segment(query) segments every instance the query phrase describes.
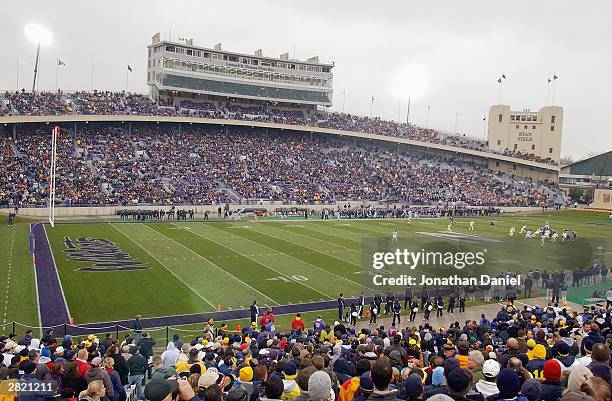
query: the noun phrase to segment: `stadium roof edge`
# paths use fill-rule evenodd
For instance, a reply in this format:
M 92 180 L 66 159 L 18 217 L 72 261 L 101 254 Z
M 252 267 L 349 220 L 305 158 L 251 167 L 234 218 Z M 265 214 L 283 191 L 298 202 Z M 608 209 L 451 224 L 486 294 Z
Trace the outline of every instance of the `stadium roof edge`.
M 4 125 L 26 123 L 52 123 L 89 122 L 136 122 L 201 124 L 255 127 L 318 133 L 360 138 L 415 146 L 425 148 L 447 151 L 452 153 L 468 155 L 507 162 L 553 172 L 558 174 L 560 170 L 559 166 L 506 156 L 493 153 L 441 144 L 420 141 L 404 138 L 326 128 L 252 121 L 220 119 L 209 119 L 193 117 L 151 116 L 129 115 L 56 115 L 54 116 L 8 116 L 0 117 L 0 124 Z
M 285 60 L 277 57 L 272 57 L 263 55 L 259 56 L 254 54 L 224 50 L 223 49 L 219 50 L 212 48 L 205 47 L 194 45 L 188 45 L 184 43 L 163 40 L 159 42 L 147 45 L 147 48 L 154 47 L 167 44 L 209 52 L 229 54 L 241 57 L 246 57 L 288 63 L 323 66 L 334 68 L 335 64 L 334 63 L 320 62 L 314 62 L 305 60 L 293 59 L 289 59 Z

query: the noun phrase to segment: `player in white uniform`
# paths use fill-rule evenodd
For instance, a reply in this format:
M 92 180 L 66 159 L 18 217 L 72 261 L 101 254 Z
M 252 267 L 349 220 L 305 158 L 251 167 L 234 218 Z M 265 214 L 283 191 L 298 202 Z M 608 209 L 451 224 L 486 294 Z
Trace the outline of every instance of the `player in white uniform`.
M 396 229 L 393 229 L 392 234 L 392 242 L 397 243 L 398 241 L 398 233 Z
M 527 230 L 526 234 L 525 232 L 525 236 L 524 240 L 530 239 L 533 238 L 532 232 L 529 230 Z
M 448 225 L 447 227 L 447 231 L 451 232 L 453 231 L 452 228 L 453 223 L 452 220 L 451 221 Z
M 558 237 L 558 233 L 554 232 L 553 232 L 551 236 L 551 242 L 556 242 L 556 241 Z
M 475 223 L 474 221 L 470 221 L 469 226 L 469 231 L 474 231 L 474 227 Z

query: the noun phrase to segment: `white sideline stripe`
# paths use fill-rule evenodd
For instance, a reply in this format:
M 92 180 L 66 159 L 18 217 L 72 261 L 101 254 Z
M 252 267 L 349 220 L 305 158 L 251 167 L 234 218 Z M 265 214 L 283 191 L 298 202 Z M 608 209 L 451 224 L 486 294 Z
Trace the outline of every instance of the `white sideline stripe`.
M 130 237 L 124 233 L 113 224 L 110 225 L 114 228 L 130 241 L 142 249 L 148 254 L 161 264 L 165 269 L 182 283 L 199 297 L 207 303 L 214 308 L 217 308 L 212 303 L 198 292 L 191 286 L 178 276 L 170 269 L 160 260 L 146 249 Z
M 241 239 L 246 240 L 255 244 L 275 251 L 290 258 L 313 267 L 327 274 L 332 274 L 340 279 L 356 284 L 358 287 L 372 289 L 374 288 L 367 287 L 357 282 L 345 277 L 337 275 L 337 274 L 331 271 L 327 271 L 317 266 L 299 259 L 284 252 L 278 251 L 266 245 L 261 244 L 250 239 L 242 237 L 238 235 L 232 234 Z M 315 252 L 319 252 L 315 249 L 313 249 L 303 245 L 301 245 L 305 248 L 307 248 Z M 216 230 L 221 231 L 224 231 L 216 227 L 212 227 Z M 322 292 L 315 290 L 320 294 L 322 294 Z M 279 238 L 272 235 L 269 236 Z M 323 294 L 324 296 L 328 296 L 327 294 Z M 291 242 L 294 244 L 296 242 Z M 263 234 L 269 235 L 265 233 Z
M 209 260 L 209 259 L 204 257 L 190 248 L 173 239 L 162 233 L 152 228 L 145 224 L 139 223 L 141 224 L 149 229 L 154 231 L 159 234 L 167 238 L 171 241 L 177 244 L 186 249 L 195 255 L 226 274 L 261 295 L 265 298 L 269 300 L 278 305 L 280 303 L 275 300 L 264 294 L 258 290 L 254 288 L 245 282 L 239 279 L 232 274 L 228 272 Z
M 239 254 L 259 264 L 264 266 L 280 275 L 289 279 L 290 277 L 269 266 L 254 259 L 244 254 L 218 242 L 210 238 L 204 237 L 204 236 L 192 231 L 192 233 L 202 238 L 209 240 L 218 244 L 221 246 Z M 308 285 L 298 281 L 292 280 L 293 281 L 314 291 L 322 295 L 327 296 L 323 293 Z M 258 245 L 261 245 L 253 241 L 246 239 Z M 239 238 L 244 239 L 243 237 L 237 236 L 235 237 Z M 216 230 L 223 231 L 216 228 Z M 269 253 L 268 256 L 272 256 Z

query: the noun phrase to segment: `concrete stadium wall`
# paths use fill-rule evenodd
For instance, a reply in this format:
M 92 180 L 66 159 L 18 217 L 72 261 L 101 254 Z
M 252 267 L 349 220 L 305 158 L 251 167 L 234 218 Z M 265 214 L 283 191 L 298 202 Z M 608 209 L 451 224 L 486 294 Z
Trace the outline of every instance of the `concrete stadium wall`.
M 595 189 L 594 191 L 593 202 L 589 204 L 589 208 L 612 210 L 612 190 L 608 189 Z
M 56 207 L 55 212 L 56 219 L 69 219 L 79 217 L 116 217 L 117 210 L 170 210 L 172 206 L 168 205 L 160 206 L 141 205 L 137 206 L 103 206 L 81 207 Z M 302 209 L 307 209 L 319 212 L 324 209 L 336 209 L 349 204 L 352 208 L 362 206 L 364 202 L 354 201 L 348 201 L 335 204 L 294 205 L 271 202 L 259 202 L 256 204 L 245 205 L 231 204 L 229 206 L 231 211 L 236 211 L 243 208 L 258 207 L 267 209 L 268 214 L 272 214 L 277 208 L 285 208 L 296 207 Z M 48 218 L 48 208 L 23 208 L 19 209 L 19 215 L 23 217 L 37 218 L 44 219 Z M 174 208 L 188 210 L 192 209 L 198 214 L 202 214 L 207 210 L 213 217 L 219 207 L 224 205 L 179 205 Z M 543 209 L 536 207 L 501 207 L 504 213 L 525 213 L 541 211 Z M 374 207 L 387 207 L 391 205 L 386 204 L 367 202 L 367 205 Z M 14 210 L 11 208 L 0 208 L 0 214 L 7 214 Z

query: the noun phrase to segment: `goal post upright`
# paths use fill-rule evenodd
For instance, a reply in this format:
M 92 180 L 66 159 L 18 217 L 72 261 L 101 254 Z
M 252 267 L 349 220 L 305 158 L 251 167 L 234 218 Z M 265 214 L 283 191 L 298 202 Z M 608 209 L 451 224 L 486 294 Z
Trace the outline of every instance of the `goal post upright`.
M 57 140 L 60 134 L 60 126 L 55 126 L 52 130 L 50 163 L 49 182 L 49 222 L 52 228 L 53 226 L 54 228 L 55 214 L 56 176 L 57 148 Z

